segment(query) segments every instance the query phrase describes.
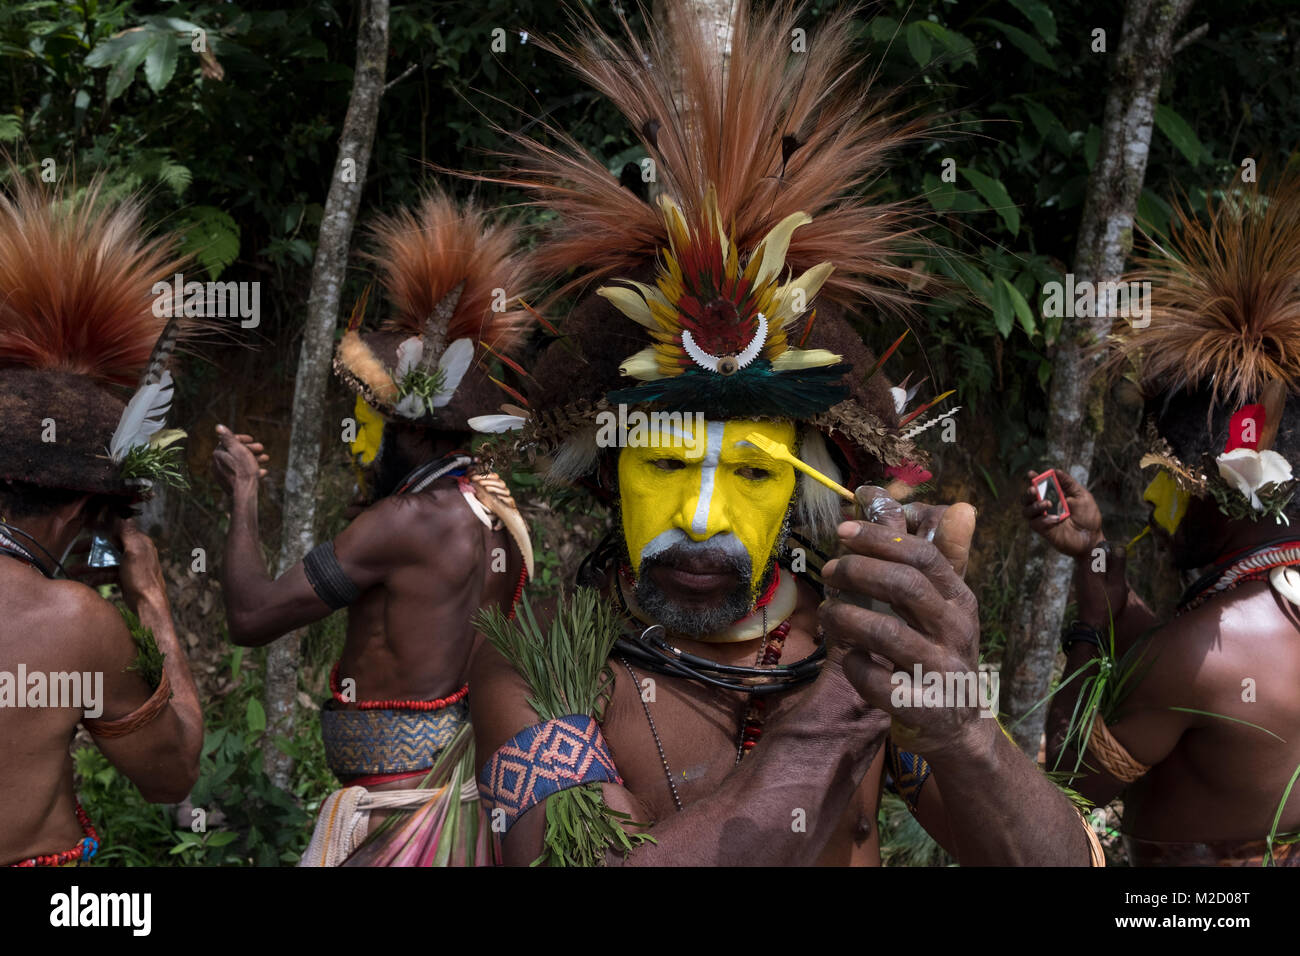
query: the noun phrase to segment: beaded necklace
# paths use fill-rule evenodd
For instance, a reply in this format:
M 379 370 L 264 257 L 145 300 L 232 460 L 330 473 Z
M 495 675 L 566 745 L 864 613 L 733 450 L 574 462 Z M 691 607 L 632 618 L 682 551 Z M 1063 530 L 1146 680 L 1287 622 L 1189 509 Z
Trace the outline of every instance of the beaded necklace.
M 32 551 L 17 541 L 16 537 L 20 535 L 29 539 L 35 544 L 62 570 L 61 564 L 55 559 L 29 535 L 0 518 L 0 554 L 14 558 L 28 564 L 47 578 L 53 579 L 54 575 L 43 566 Z
M 759 689 L 790 689 L 788 684 L 751 686 L 746 708 L 742 717 L 738 733 L 736 765 L 754 748 L 761 737 L 766 707 L 766 696 L 760 696 Z M 763 640 L 756 657 L 754 672 L 759 672 L 759 668 L 775 668 L 780 660 L 791 625 L 788 618 L 769 633 L 766 604 L 761 608 L 763 624 Z M 683 807 L 663 745 L 648 702 L 644 695 L 638 694 L 655 744 L 675 808 L 680 812 Z M 640 684 L 632 665 L 623 653 L 618 656 L 632 680 L 633 689 L 639 688 Z M 688 669 L 688 673 L 677 673 L 669 669 L 653 668 L 677 676 L 703 678 L 700 673 Z M 703 683 L 726 685 L 715 679 L 704 678 Z M 729 668 L 736 671 L 750 671 L 750 668 Z M 678 651 L 678 656 L 695 659 Z M 643 640 L 652 628 L 648 628 L 642 636 Z M 715 664 L 718 669 L 728 666 Z M 628 641 L 619 644 L 632 646 Z M 744 689 L 733 686 L 726 689 Z M 824 646 L 818 649 L 824 654 Z M 816 653 L 806 660 L 817 657 Z
M 1184 594 L 1178 605 L 1178 615 L 1200 606 L 1213 597 L 1249 581 L 1266 579 L 1271 570 L 1280 567 L 1300 564 L 1300 541 L 1292 540 L 1259 546 L 1225 567 L 1222 559 L 1213 569 L 1194 583 Z
M 99 847 L 99 838 L 86 812 L 78 801 L 75 807 L 76 816 L 85 836 L 73 849 L 54 854 L 39 855 L 10 865 L 17 868 L 36 867 L 59 867 L 78 860 L 89 860 L 95 856 Z

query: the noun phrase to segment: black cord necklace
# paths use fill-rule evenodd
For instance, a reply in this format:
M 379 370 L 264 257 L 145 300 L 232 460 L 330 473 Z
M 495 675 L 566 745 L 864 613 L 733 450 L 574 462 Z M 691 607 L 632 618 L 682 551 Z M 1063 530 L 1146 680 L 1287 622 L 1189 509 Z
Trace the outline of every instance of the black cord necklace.
M 473 458 L 460 452 L 454 452 L 446 456 L 426 462 L 413 470 L 400 482 L 396 494 L 418 494 L 439 478 L 452 471 L 466 467 L 473 462 Z
M 61 563 L 50 554 L 33 536 L 0 518 L 0 554 L 12 557 L 30 565 L 51 581 L 57 576 L 50 571 L 36 558 L 35 554 L 16 540 L 16 536 L 20 536 L 28 540 L 48 558 L 57 570 L 66 577 L 66 572 Z
M 810 655 L 792 664 L 769 667 L 748 667 L 724 664 L 688 653 L 668 643 L 664 638 L 666 631 L 662 625 L 656 624 L 617 639 L 613 647 L 624 656 L 631 658 L 647 669 L 670 676 L 681 677 L 708 686 L 755 695 L 765 695 L 785 692 L 810 682 L 817 677 L 826 654 L 825 644 L 821 643 Z M 616 582 L 614 589 L 626 619 L 636 619 Z

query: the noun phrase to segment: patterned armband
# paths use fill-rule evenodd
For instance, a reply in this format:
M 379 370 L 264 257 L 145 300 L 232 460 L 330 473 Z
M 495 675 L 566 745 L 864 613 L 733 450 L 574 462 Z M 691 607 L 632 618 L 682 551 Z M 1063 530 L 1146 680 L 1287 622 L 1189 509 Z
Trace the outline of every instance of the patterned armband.
M 915 812 L 919 803 L 921 790 L 931 771 L 930 765 L 920 756 L 898 748 L 890 739 L 886 744 L 886 753 L 885 762 L 888 775 L 885 785 L 903 799 L 910 811 Z
M 590 716 L 571 715 L 532 726 L 520 732 L 495 753 L 479 775 L 479 793 L 489 815 L 499 808 L 504 810 L 506 831 L 530 808 L 558 792 L 590 782 L 608 782 L 622 784 L 597 721 Z
M 303 559 L 304 571 L 310 585 L 323 602 L 333 610 L 338 610 L 355 602 L 360 597 L 361 591 L 342 569 L 337 559 L 332 542 L 323 542 L 311 550 Z

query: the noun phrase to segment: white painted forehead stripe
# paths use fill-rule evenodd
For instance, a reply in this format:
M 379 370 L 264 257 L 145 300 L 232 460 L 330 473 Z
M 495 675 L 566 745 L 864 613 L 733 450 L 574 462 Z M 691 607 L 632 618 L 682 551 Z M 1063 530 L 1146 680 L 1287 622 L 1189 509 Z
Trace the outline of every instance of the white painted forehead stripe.
M 715 483 L 716 472 L 720 457 L 725 422 L 707 422 L 707 443 L 705 455 L 701 468 L 699 501 L 692 522 L 692 532 L 700 536 L 707 532 L 708 520 Z

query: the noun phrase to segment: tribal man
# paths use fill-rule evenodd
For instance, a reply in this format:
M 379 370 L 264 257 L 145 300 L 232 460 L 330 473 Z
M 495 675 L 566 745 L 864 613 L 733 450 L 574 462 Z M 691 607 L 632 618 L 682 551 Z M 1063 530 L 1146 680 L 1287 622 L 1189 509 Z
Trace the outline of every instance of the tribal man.
M 592 684 L 568 674 L 561 694 L 524 637 L 536 624 L 525 612 L 510 627 L 491 615 L 471 675 L 481 789 L 509 865 L 536 861 L 623 865 L 880 864 L 876 812 L 886 773 L 928 830 L 964 864 L 1088 864 L 1096 841 L 1076 810 L 970 697 L 954 702 L 898 692 L 898 674 L 976 675 L 978 650 L 977 602 L 961 579 L 975 517 L 968 505 L 908 512 L 880 488 L 858 488 L 864 519 L 841 522 L 839 496 L 791 466 L 792 453 L 824 478 L 883 482 L 920 473 L 923 455 L 900 428 L 899 405 L 845 317 L 847 305 L 897 306 L 912 272 L 889 264 L 908 242 L 907 210 L 873 203 L 855 190 L 910 133 L 846 79 L 857 59 L 849 17 L 829 16 L 810 31 L 807 54 L 786 57 L 796 12 L 784 4 L 754 17 L 739 3 L 727 61 L 680 7 L 645 41 L 611 38 L 587 17 L 584 36 L 566 46 L 542 41 L 617 105 L 638 131 L 664 189 L 658 212 L 571 143 L 563 153 L 519 136 L 515 171 L 503 175 L 559 214 L 558 229 L 536 254 L 548 269 L 579 269 L 573 284 L 606 283 L 579 304 L 536 365 L 531 408 L 474 420 L 477 428 L 500 431 L 500 454 L 534 454 L 553 481 L 592 474 L 617 505 L 617 528 L 584 566 L 584 589 L 551 614 L 549 660 L 572 655 L 576 671 L 605 668 Z M 805 542 L 829 542 L 840 555 L 821 565 Z
M 1148 526 L 1190 583 L 1172 619 L 1161 622 L 1127 584 L 1124 548 L 1105 543 L 1100 512 L 1090 493 L 1069 475 L 1058 471 L 1068 516 L 1028 490 L 1025 517 L 1059 551 L 1076 559 L 1077 618 L 1063 635 L 1067 677 L 1048 715 L 1049 752 L 1062 768 L 1079 774 L 1073 786 L 1099 804 L 1124 794 L 1123 840 L 1134 865 L 1300 865 L 1300 844 L 1280 838 L 1300 830 L 1300 788 L 1286 801 L 1300 761 L 1300 538 L 1294 524 L 1292 463 L 1300 458 L 1300 179 L 1294 173 L 1269 195 L 1251 186 L 1208 201 L 1205 221 L 1183 205 L 1169 243 L 1153 247 L 1134 278 L 1152 283 L 1149 327 L 1118 326 L 1110 368 L 1135 372 L 1146 403 L 1149 451 L 1140 464 L 1161 468 L 1144 495 L 1152 510 Z M 1074 714 L 1082 683 L 1098 673 L 1098 661 L 1126 689 Z
M 0 518 L 0 789 L 0 863 L 19 866 L 74 865 L 94 857 L 100 840 L 75 794 L 70 744 L 80 723 L 104 755 L 154 803 L 183 801 L 197 780 L 203 727 L 195 686 L 177 638 L 155 546 L 131 521 L 132 506 L 175 471 L 176 432 L 161 428 L 173 392 L 166 361 L 182 330 L 155 310 L 154 284 L 169 281 L 180 268 L 173 238 L 145 239 L 137 203 L 109 203 L 97 182 L 74 196 L 44 190 L 10 167 L 10 196 L 0 196 Z M 64 570 L 69 554 L 84 531 L 95 536 L 98 580 L 119 583 L 128 616 Z M 115 546 L 119 559 L 114 571 L 99 556 Z
M 214 470 L 233 503 L 222 579 L 231 637 L 238 645 L 262 645 L 346 606 L 349 620 L 342 656 L 331 675 L 332 698 L 322 710 L 322 731 L 328 763 L 345 787 L 327 799 L 302 865 L 422 865 L 485 861 L 494 845 L 480 823 L 472 781 L 472 737 L 467 722 L 467 670 L 476 635 L 471 619 L 482 606 L 510 609 L 533 570 L 528 531 L 504 483 L 467 455 L 468 418 L 501 400 L 488 363 L 522 345 L 530 320 L 526 310 L 506 307 L 522 295 L 525 278 L 514 231 L 435 192 L 417 210 L 382 219 L 375 229 L 378 261 L 395 313 L 377 333 L 359 334 L 362 304 L 337 348 L 334 366 L 339 377 L 356 393 L 357 452 L 370 503 L 334 541 L 319 545 L 278 579 L 271 579 L 260 552 L 257 505 L 258 483 L 267 457 L 260 443 L 220 426 Z M 353 854 L 384 817 L 392 820 L 389 837 Z M 462 826 L 441 826 L 448 815 Z

